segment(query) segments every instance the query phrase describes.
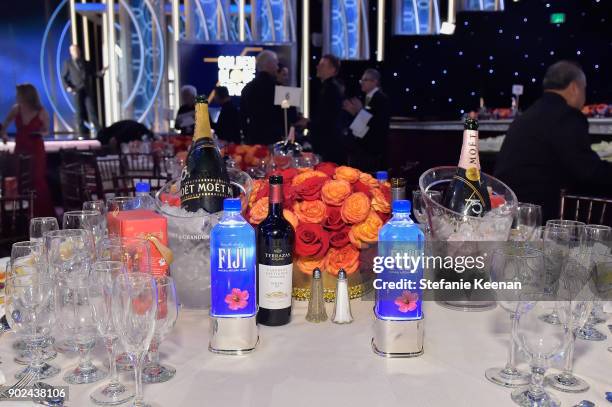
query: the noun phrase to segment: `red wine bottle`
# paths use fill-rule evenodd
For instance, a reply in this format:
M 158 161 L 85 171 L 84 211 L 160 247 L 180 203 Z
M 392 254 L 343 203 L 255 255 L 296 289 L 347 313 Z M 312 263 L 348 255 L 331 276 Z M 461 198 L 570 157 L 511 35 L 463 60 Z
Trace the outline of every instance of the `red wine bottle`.
M 232 190 L 227 170 L 223 159 L 213 139 L 210 125 L 207 99 L 202 96 L 197 96 L 195 107 L 195 129 L 192 144 L 188 154 L 187 161 L 181 176 L 181 186 L 180 193 L 181 207 L 188 211 L 195 212 L 202 208 L 209 213 L 215 213 L 223 210 L 223 200 L 232 196 Z
M 258 323 L 270 326 L 277 326 L 289 324 L 291 317 L 293 259 L 295 233 L 291 224 L 284 218 L 282 201 L 283 193 L 283 180 L 281 176 L 270 176 L 269 180 L 270 186 L 269 209 L 267 217 L 257 227 L 257 257 L 258 267 L 257 290 L 259 307 L 257 317 Z
M 491 205 L 486 183 L 481 177 L 479 157 L 478 130 L 478 123 L 475 119 L 467 118 L 464 125 L 463 141 L 460 158 L 457 171 L 444 194 L 443 201 L 444 205 L 453 211 L 469 216 L 481 217 L 491 209 Z

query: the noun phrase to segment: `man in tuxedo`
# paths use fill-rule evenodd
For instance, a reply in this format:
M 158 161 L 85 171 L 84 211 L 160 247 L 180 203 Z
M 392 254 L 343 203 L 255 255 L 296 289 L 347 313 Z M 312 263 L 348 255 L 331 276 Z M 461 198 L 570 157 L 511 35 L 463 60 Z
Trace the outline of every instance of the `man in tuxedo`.
M 324 161 L 330 161 L 341 165 L 347 163 L 347 157 L 344 140 L 342 134 L 342 102 L 344 95 L 344 88 L 337 79 L 340 69 L 340 60 L 334 55 L 329 54 L 322 56 L 316 68 L 317 77 L 322 81 L 318 97 L 313 107 L 312 117 L 309 125 L 310 137 L 314 152 L 320 154 Z
M 82 58 L 80 49 L 77 44 L 72 44 L 69 49 L 71 58 L 63 62 L 62 78 L 67 91 L 74 96 L 74 100 L 76 113 L 76 123 L 78 131 L 82 135 L 90 133 L 85 123 L 88 121 L 93 127 L 93 131 L 97 132 L 99 125 L 94 100 L 94 80 L 96 76 L 100 76 L 105 72 L 105 68 L 97 74 L 90 63 Z
M 248 144 L 272 144 L 284 138 L 284 125 L 282 112 L 279 106 L 274 105 L 274 99 L 278 66 L 278 58 L 275 52 L 268 50 L 264 50 L 257 55 L 256 64 L 257 73 L 254 79 L 243 88 L 240 101 L 240 110 L 245 139 Z
M 215 88 L 215 95 L 214 100 L 221 108 L 217 121 L 212 126 L 215 131 L 215 134 L 221 139 L 230 142 L 239 143 L 241 142 L 240 131 L 240 116 L 239 112 L 233 103 L 227 88 L 223 86 L 219 86 Z
M 390 117 L 390 109 L 387 96 L 380 90 L 380 73 L 374 69 L 366 69 L 360 80 L 360 86 L 364 96 L 363 102 L 357 98 L 344 100 L 343 107 L 353 118 L 349 128 L 353 141 L 348 164 L 366 172 L 373 172 L 379 170 L 386 170 L 386 148 Z
M 510 186 L 520 201 L 542 205 L 543 221 L 559 217 L 560 197 L 560 189 L 569 189 L 575 192 L 578 187 L 582 188 L 581 192 L 593 195 L 612 192 L 612 164 L 601 160 L 590 147 L 587 119 L 581 112 L 586 96 L 586 77 L 581 68 L 572 61 L 560 61 L 549 67 L 543 80 L 543 95 L 528 109 L 511 124 L 497 158 L 495 175 Z

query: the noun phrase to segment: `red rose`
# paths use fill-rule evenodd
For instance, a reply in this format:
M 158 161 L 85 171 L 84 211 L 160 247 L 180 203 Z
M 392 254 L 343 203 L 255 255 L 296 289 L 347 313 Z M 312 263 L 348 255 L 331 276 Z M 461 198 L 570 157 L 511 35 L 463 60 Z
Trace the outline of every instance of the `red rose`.
M 317 258 L 324 256 L 329 247 L 329 234 L 318 224 L 314 224 L 300 223 L 296 230 L 296 239 L 295 250 L 297 255 L 302 256 L 307 256 Z
M 267 197 L 269 197 L 269 184 L 270 183 L 266 182 L 262 186 L 257 192 L 255 197 L 254 202 L 256 202 L 261 199 Z
M 253 155 L 258 158 L 261 159 L 262 159 L 267 157 L 269 153 L 268 146 L 258 145 L 256 146 L 255 147 L 254 153 Z
M 337 231 L 331 232 L 329 242 L 332 247 L 337 248 L 341 248 L 345 246 L 350 243 L 348 232 L 350 231 L 350 227 L 346 226 L 342 229 Z
M 331 179 L 334 176 L 336 167 L 338 167 L 335 163 L 329 162 L 324 162 L 320 163 L 315 166 L 315 170 L 317 170 L 326 173 Z
M 327 180 L 327 178 L 321 177 L 312 177 L 305 180 L 299 184 L 294 187 L 296 198 L 299 199 L 311 201 L 320 199 L 321 195 L 321 189 L 323 185 Z
M 226 146 L 227 154 L 230 155 L 230 156 L 235 154 L 236 150 L 236 144 L 232 143 L 231 143 Z
M 286 209 L 292 210 L 293 206 L 295 202 L 295 191 L 291 184 L 292 183 L 284 183 L 283 186 L 283 208 Z
M 343 229 L 346 225 L 341 216 L 341 211 L 339 207 L 333 207 L 327 206 L 327 214 L 325 219 L 323 222 L 323 227 L 328 230 L 333 231 L 337 231 Z
M 372 196 L 370 190 L 370 186 L 367 185 L 360 181 L 356 181 L 356 182 L 352 184 L 354 192 L 361 192 L 365 193 L 368 197 L 368 198 L 372 198 Z

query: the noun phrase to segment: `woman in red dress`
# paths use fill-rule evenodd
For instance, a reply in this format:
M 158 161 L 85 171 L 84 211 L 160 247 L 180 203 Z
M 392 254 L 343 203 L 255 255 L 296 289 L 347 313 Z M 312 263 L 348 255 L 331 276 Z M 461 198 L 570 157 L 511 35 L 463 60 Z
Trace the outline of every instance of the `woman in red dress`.
M 30 84 L 22 84 L 16 86 L 16 102 L 2 124 L 1 132 L 3 140 L 7 140 L 6 130 L 9 124 L 14 120 L 17 129 L 14 152 L 15 156 L 21 154 L 31 156 L 31 169 L 32 183 L 36 193 L 34 208 L 34 216 L 55 216 L 54 208 L 46 177 L 47 170 L 46 163 L 46 154 L 44 146 L 43 135 L 48 134 L 49 128 L 49 116 L 46 110 L 42 107 L 38 93 L 35 87 Z

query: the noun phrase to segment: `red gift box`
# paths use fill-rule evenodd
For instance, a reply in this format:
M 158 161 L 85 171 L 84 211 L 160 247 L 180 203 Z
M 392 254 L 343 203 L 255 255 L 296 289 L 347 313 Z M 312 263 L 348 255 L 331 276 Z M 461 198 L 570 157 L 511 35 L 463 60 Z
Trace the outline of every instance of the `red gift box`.
M 137 209 L 139 210 L 121 211 L 107 214 L 109 235 L 114 235 L 124 237 L 133 237 L 145 239 L 149 241 L 151 264 L 151 274 L 156 277 L 164 276 L 168 274 L 168 266 L 171 261 L 171 253 L 168 247 L 167 219 L 151 210 Z

